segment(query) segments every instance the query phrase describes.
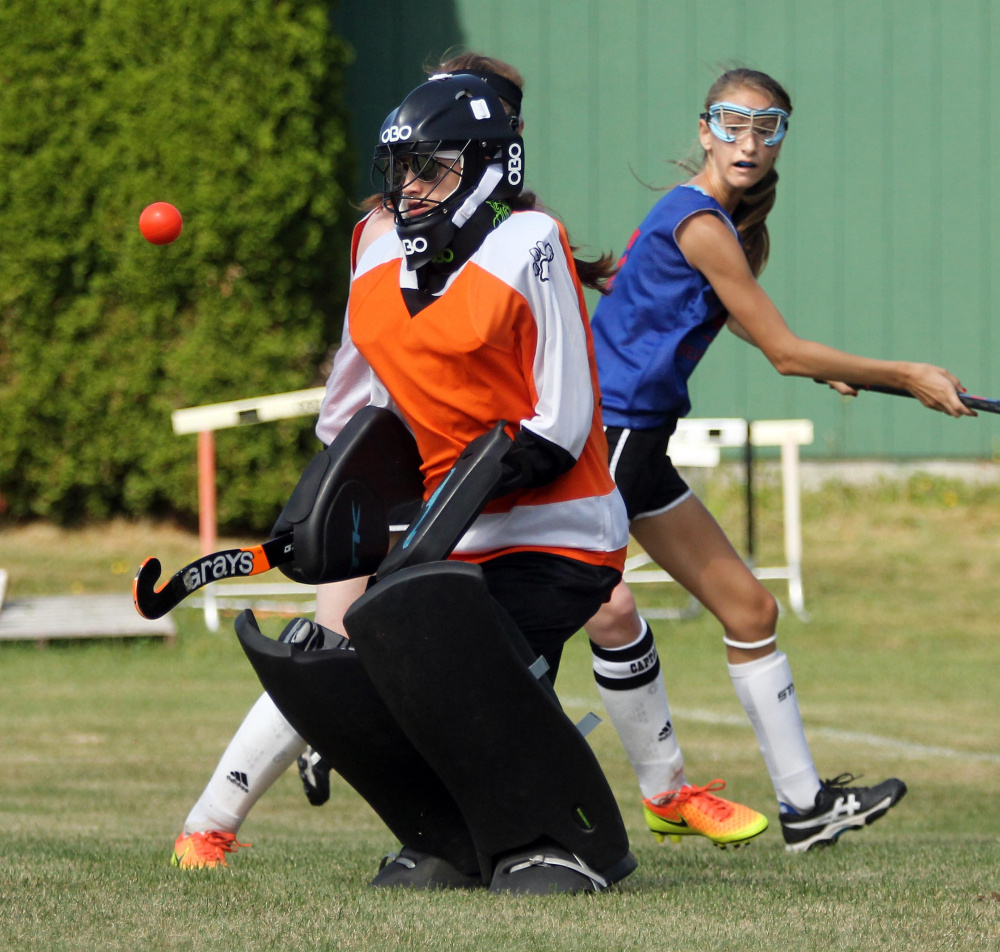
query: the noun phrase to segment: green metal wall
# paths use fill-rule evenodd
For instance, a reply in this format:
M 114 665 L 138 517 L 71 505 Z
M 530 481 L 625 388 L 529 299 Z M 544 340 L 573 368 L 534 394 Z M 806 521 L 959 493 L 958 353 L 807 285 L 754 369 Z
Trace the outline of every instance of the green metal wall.
M 455 43 L 509 60 L 525 74 L 527 182 L 567 224 L 574 242 L 593 252 L 606 248 L 617 253 L 658 195 L 643 183 L 664 187 L 681 179 L 671 160 L 685 157 L 695 143 L 696 119 L 708 87 L 724 67 L 740 64 L 769 71 L 788 87 L 796 109 L 780 162 L 779 200 L 771 218 L 772 258 L 762 281 L 793 328 L 802 335 L 871 356 L 923 360 L 948 366 L 974 392 L 997 396 L 1000 376 L 993 368 L 1000 346 L 993 324 L 1000 300 L 994 271 L 1000 264 L 996 171 L 1000 134 L 1000 0 L 602 0 L 470 0 L 372 4 L 346 0 L 337 11 L 337 25 L 358 51 L 349 79 L 361 165 L 365 165 L 383 116 L 423 76 L 419 66 Z M 828 457 L 1000 457 L 1000 426 L 995 418 L 953 421 L 908 401 L 868 394 L 851 402 L 805 380 L 779 378 L 760 353 L 724 333 L 694 377 L 694 416 L 805 417 L 815 420 L 817 440 L 809 455 Z

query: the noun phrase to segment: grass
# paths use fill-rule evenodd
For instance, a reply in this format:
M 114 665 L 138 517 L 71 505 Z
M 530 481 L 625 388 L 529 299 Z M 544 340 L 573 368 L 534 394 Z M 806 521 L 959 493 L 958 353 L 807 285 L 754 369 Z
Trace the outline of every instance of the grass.
M 260 689 L 229 628 L 210 634 L 195 609 L 178 609 L 176 646 L 147 642 L 0 644 L 0 950 L 383 950 L 686 950 L 994 950 L 1000 946 L 1000 720 L 995 699 L 999 661 L 993 579 L 1000 576 L 1000 492 L 918 477 L 906 484 L 854 489 L 832 486 L 804 498 L 807 624 L 787 615 L 780 625 L 780 645 L 790 656 L 807 731 L 822 775 L 852 770 L 874 782 L 889 774 L 904 777 L 911 791 L 888 818 L 826 851 L 793 856 L 783 852 L 771 786 L 725 671 L 719 632 L 711 618 L 654 623 L 678 729 L 693 780 L 725 776 L 730 795 L 767 812 L 773 827 L 746 850 L 718 851 L 703 840 L 660 849 L 643 830 L 633 777 L 610 724 L 589 735 L 623 809 L 640 868 L 613 894 L 535 899 L 469 894 L 382 893 L 366 888 L 379 855 L 395 846 L 379 820 L 347 786 L 335 783 L 330 804 L 310 808 L 290 772 L 258 804 L 240 835 L 256 845 L 234 856 L 230 870 L 182 874 L 167 865 L 171 842 L 231 734 Z M 44 526 L 6 527 L 0 534 L 0 566 L 11 572 L 8 596 L 125 590 L 142 556 L 157 554 L 169 573 L 197 554 L 197 538 L 169 527 L 115 523 L 67 532 Z M 587 644 L 580 635 L 569 644 L 558 687 L 570 716 L 604 712 L 590 676 Z M 780 560 L 780 498 L 766 483 L 760 494 L 760 562 Z M 705 489 L 711 508 L 740 539 L 740 493 L 720 481 Z M 639 593 L 645 604 L 680 603 L 671 586 L 650 586 Z M 283 621 L 269 617 L 264 628 L 275 635 Z

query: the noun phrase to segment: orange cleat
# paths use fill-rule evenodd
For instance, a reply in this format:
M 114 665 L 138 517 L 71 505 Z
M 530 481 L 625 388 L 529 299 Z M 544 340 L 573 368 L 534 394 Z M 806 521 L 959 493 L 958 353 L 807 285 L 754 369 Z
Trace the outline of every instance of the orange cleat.
M 252 846 L 248 843 L 244 844 L 236 841 L 235 833 L 212 831 L 180 834 L 175 842 L 171 865 L 181 868 L 210 868 L 228 866 L 224 854 L 234 852 L 239 848 Z
M 704 786 L 686 785 L 679 790 L 666 791 L 642 802 L 647 823 L 656 840 L 661 843 L 668 837 L 675 843 L 680 843 L 683 836 L 696 835 L 704 836 L 721 848 L 741 845 L 766 830 L 769 822 L 764 815 L 746 806 L 717 797 L 711 791 L 724 789 L 726 783 L 719 778 Z

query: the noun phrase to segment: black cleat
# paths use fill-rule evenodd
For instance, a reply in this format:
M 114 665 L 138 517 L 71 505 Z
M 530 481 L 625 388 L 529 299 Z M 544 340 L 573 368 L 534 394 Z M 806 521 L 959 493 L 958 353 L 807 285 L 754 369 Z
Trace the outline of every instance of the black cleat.
M 328 801 L 330 794 L 329 767 L 318 752 L 307 746 L 305 751 L 297 760 L 299 775 L 302 782 L 305 794 L 311 805 L 320 806 Z
M 849 773 L 824 781 L 816 797 L 812 812 L 801 814 L 792 811 L 780 813 L 780 820 L 787 851 L 802 851 L 834 843 L 840 835 L 848 830 L 861 828 L 880 818 L 906 794 L 906 784 L 897 778 L 888 779 L 873 787 L 849 786 L 856 778 Z
M 544 895 L 558 893 L 600 892 L 632 873 L 638 864 L 630 852 L 610 869 L 599 872 L 590 867 L 572 852 L 553 846 L 546 846 L 522 851 L 507 856 L 497 864 L 489 888 L 490 892 L 506 892 L 516 894 Z
M 483 888 L 482 877 L 466 875 L 445 860 L 404 846 L 398 853 L 385 855 L 382 860 L 378 872 L 369 885 L 376 887 L 396 887 L 420 889 L 464 889 Z

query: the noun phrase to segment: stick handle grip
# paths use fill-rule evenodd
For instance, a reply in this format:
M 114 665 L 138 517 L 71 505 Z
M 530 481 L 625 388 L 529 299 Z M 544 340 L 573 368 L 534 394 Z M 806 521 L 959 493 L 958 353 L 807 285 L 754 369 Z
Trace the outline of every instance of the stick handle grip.
M 993 399 L 960 393 L 958 395 L 959 399 L 965 406 L 975 410 L 996 414 L 1000 414 L 1000 400 Z M 906 390 L 883 386 L 848 383 L 853 389 L 861 391 L 870 391 L 889 395 L 913 398 L 913 394 Z M 817 378 L 813 378 L 816 383 L 827 385 L 827 381 Z

